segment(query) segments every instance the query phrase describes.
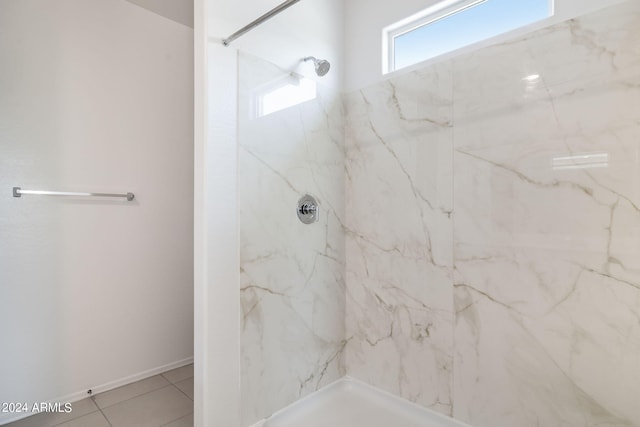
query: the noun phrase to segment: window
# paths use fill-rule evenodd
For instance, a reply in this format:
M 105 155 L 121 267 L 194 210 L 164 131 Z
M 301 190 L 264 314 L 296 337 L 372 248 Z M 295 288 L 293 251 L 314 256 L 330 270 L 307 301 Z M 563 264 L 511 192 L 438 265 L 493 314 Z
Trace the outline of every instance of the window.
M 544 19 L 553 15 L 553 0 L 445 0 L 415 15 L 386 28 L 383 35 L 386 57 L 383 68 L 384 73 L 390 72 L 492 37 Z
M 253 94 L 252 111 L 252 118 L 258 118 L 302 103 L 316 98 L 316 81 L 292 74 L 268 83 L 254 90 Z

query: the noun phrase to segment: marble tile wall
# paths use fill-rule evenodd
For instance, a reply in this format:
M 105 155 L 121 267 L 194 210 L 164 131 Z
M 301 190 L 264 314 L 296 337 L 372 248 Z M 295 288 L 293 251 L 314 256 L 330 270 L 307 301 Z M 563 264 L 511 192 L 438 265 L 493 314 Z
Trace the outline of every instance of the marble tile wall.
M 346 162 L 346 364 L 347 374 L 479 427 L 577 426 L 640 426 L 640 232 L 640 1 L 628 1 L 512 41 L 423 68 L 347 95 Z
M 456 322 L 454 337 L 454 415 L 478 426 L 549 425 L 578 426 L 640 426 L 640 411 L 636 396 L 640 395 L 640 245 L 640 2 L 632 1 L 544 30 L 516 42 L 479 51 L 454 61 L 454 252 L 454 279 Z
M 453 353 L 452 330 L 453 326 L 452 249 L 452 117 L 453 113 L 451 63 L 445 63 L 348 95 L 346 183 L 347 307 L 347 366 L 350 375 L 434 409 L 451 415 Z
M 239 188 L 241 264 L 241 363 L 242 425 L 248 426 L 344 375 L 343 355 L 345 346 L 344 221 L 344 180 L 343 111 L 341 97 L 318 84 L 317 99 L 263 117 L 253 118 L 256 95 L 260 88 L 275 87 L 280 79 L 290 77 L 289 73 L 253 56 L 241 53 L 239 60 Z M 320 206 L 319 222 L 304 226 L 298 219 L 296 213 L 297 200 L 306 193 L 316 196 Z

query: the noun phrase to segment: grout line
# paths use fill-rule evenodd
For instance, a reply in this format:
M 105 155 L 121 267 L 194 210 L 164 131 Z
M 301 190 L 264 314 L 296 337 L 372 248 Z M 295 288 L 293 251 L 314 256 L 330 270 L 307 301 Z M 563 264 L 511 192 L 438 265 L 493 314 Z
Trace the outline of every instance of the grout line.
M 106 409 L 124 402 L 158 390 L 168 386 L 172 384 L 170 381 L 160 374 L 158 374 L 143 380 L 142 380 L 127 384 L 119 387 L 115 389 L 92 395 L 94 402 L 99 409 Z M 161 376 L 166 382 L 166 384 L 159 385 L 158 387 L 149 390 L 132 396 L 126 399 L 112 403 L 101 408 L 95 400 L 96 397 L 102 394 L 113 392 L 123 388 L 125 388 L 139 382 L 148 380 L 156 376 Z
M 78 419 L 92 414 L 98 411 L 96 410 L 87 413 L 75 416 L 73 416 L 70 418 L 60 422 L 56 422 L 56 424 L 48 424 L 46 425 L 51 425 L 53 427 L 58 427 L 65 424 Z M 77 403 L 83 400 L 90 399 L 93 401 L 93 396 L 89 396 L 89 397 L 78 401 L 73 403 Z M 24 418 L 27 419 L 38 415 L 40 414 L 34 414 L 29 417 Z M 49 417 L 53 417 L 53 414 L 48 414 Z M 99 409 L 95 403 L 96 402 L 93 402 L 97 409 Z M 73 412 L 72 410 L 71 415 Z
M 110 427 L 114 427 L 113 426 L 110 421 L 106 415 L 103 411 L 101 407 L 99 406 L 95 400 L 96 395 L 92 395 L 91 398 L 94 403 L 98 409 L 98 410 L 106 420 Z
M 132 396 L 125 400 L 114 403 L 103 408 L 96 402 L 96 397 L 101 394 L 117 390 L 138 382 L 146 380 L 153 377 L 153 376 L 122 385 L 116 388 L 92 395 L 88 397 L 94 403 L 96 410 L 89 412 L 85 414 L 76 416 L 54 425 L 52 423 L 52 427 L 56 427 L 60 425 L 77 419 L 91 414 L 95 412 L 100 412 L 110 426 L 113 427 L 113 426 L 103 410 L 108 408 L 145 395 L 165 388 L 171 386 L 175 387 L 180 393 L 186 396 L 191 402 L 195 401 L 190 397 L 173 382 L 163 375 L 163 374 L 184 367 L 191 365 L 189 364 L 154 375 L 160 376 L 168 383 L 159 387 L 137 395 Z M 26 417 L 10 422 L 9 424 L 17 423 L 42 414 L 35 413 Z M 193 378 L 193 376 L 182 379 L 176 382 L 182 382 Z M 172 422 L 189 415 L 189 414 L 172 421 Z
M 171 384 L 190 400 L 193 402 L 193 400 L 189 395 L 188 397 L 187 393 L 180 389 L 176 384 Z M 180 382 L 188 380 L 190 378 L 187 378 L 183 380 Z
M 176 370 L 184 368 L 193 365 L 193 363 L 191 363 L 178 368 L 172 369 L 168 371 L 163 372 L 158 375 L 160 375 L 171 384 L 175 384 L 176 382 L 172 381 L 163 374 L 167 374 L 168 372 L 172 372 Z M 178 381 L 177 382 L 180 382 L 190 378 L 193 378 L 193 376 L 192 376 L 185 378 L 181 379 Z
M 166 423 L 159 427 L 163 427 L 175 422 L 184 418 L 188 417 L 188 416 L 193 414 L 193 412 L 188 414 L 187 414 L 180 417 L 176 419 L 170 421 Z

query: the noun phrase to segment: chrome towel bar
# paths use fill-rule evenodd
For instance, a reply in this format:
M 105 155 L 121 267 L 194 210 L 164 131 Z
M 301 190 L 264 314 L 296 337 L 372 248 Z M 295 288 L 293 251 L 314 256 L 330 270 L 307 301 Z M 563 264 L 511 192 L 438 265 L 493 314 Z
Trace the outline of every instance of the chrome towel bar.
M 37 195 L 60 196 L 70 196 L 93 197 L 107 197 L 126 198 L 127 201 L 131 201 L 134 200 L 135 196 L 134 194 L 129 192 L 125 194 L 103 193 L 77 192 L 44 191 L 36 190 L 23 190 L 19 187 L 13 187 L 13 197 L 20 197 L 23 195 Z

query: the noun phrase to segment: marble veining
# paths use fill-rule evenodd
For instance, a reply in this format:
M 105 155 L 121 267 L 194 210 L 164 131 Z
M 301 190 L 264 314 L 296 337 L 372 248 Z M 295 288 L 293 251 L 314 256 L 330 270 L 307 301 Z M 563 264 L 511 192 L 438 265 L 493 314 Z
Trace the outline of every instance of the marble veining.
M 348 374 L 478 427 L 577 426 L 640 426 L 640 385 L 640 150 L 640 3 L 628 1 L 576 19 L 399 76 L 347 95 L 346 226 L 347 334 L 346 361 Z
M 289 77 L 287 72 L 248 54 L 241 54 L 239 60 L 239 177 L 241 269 L 241 367 L 242 425 L 250 425 L 344 375 L 344 351 L 346 344 L 344 328 L 345 287 L 344 282 L 344 164 L 342 104 L 339 96 L 319 85 L 316 99 L 261 117 L 252 114 L 255 89 Z M 296 213 L 296 201 L 307 192 L 318 199 L 321 210 L 319 222 L 309 225 L 299 223 Z
M 640 426 L 640 158 L 640 2 L 630 0 L 509 41 L 408 72 L 341 97 L 321 87 L 316 100 L 257 119 L 249 118 L 252 89 L 284 76 L 282 70 L 249 55 L 241 55 L 240 130 L 242 365 L 243 420 L 247 426 L 345 374 L 476 427 L 595 426 L 621 427 Z M 322 221 L 309 228 L 295 219 L 294 203 L 306 191 L 320 199 Z
M 452 77 L 450 63 L 429 70 L 416 72 L 376 87 L 364 89 L 347 97 L 347 179 L 346 183 L 347 307 L 347 366 L 350 375 L 446 414 L 452 413 L 452 329 L 453 325 L 451 219 L 452 203 L 451 181 L 452 167 Z

